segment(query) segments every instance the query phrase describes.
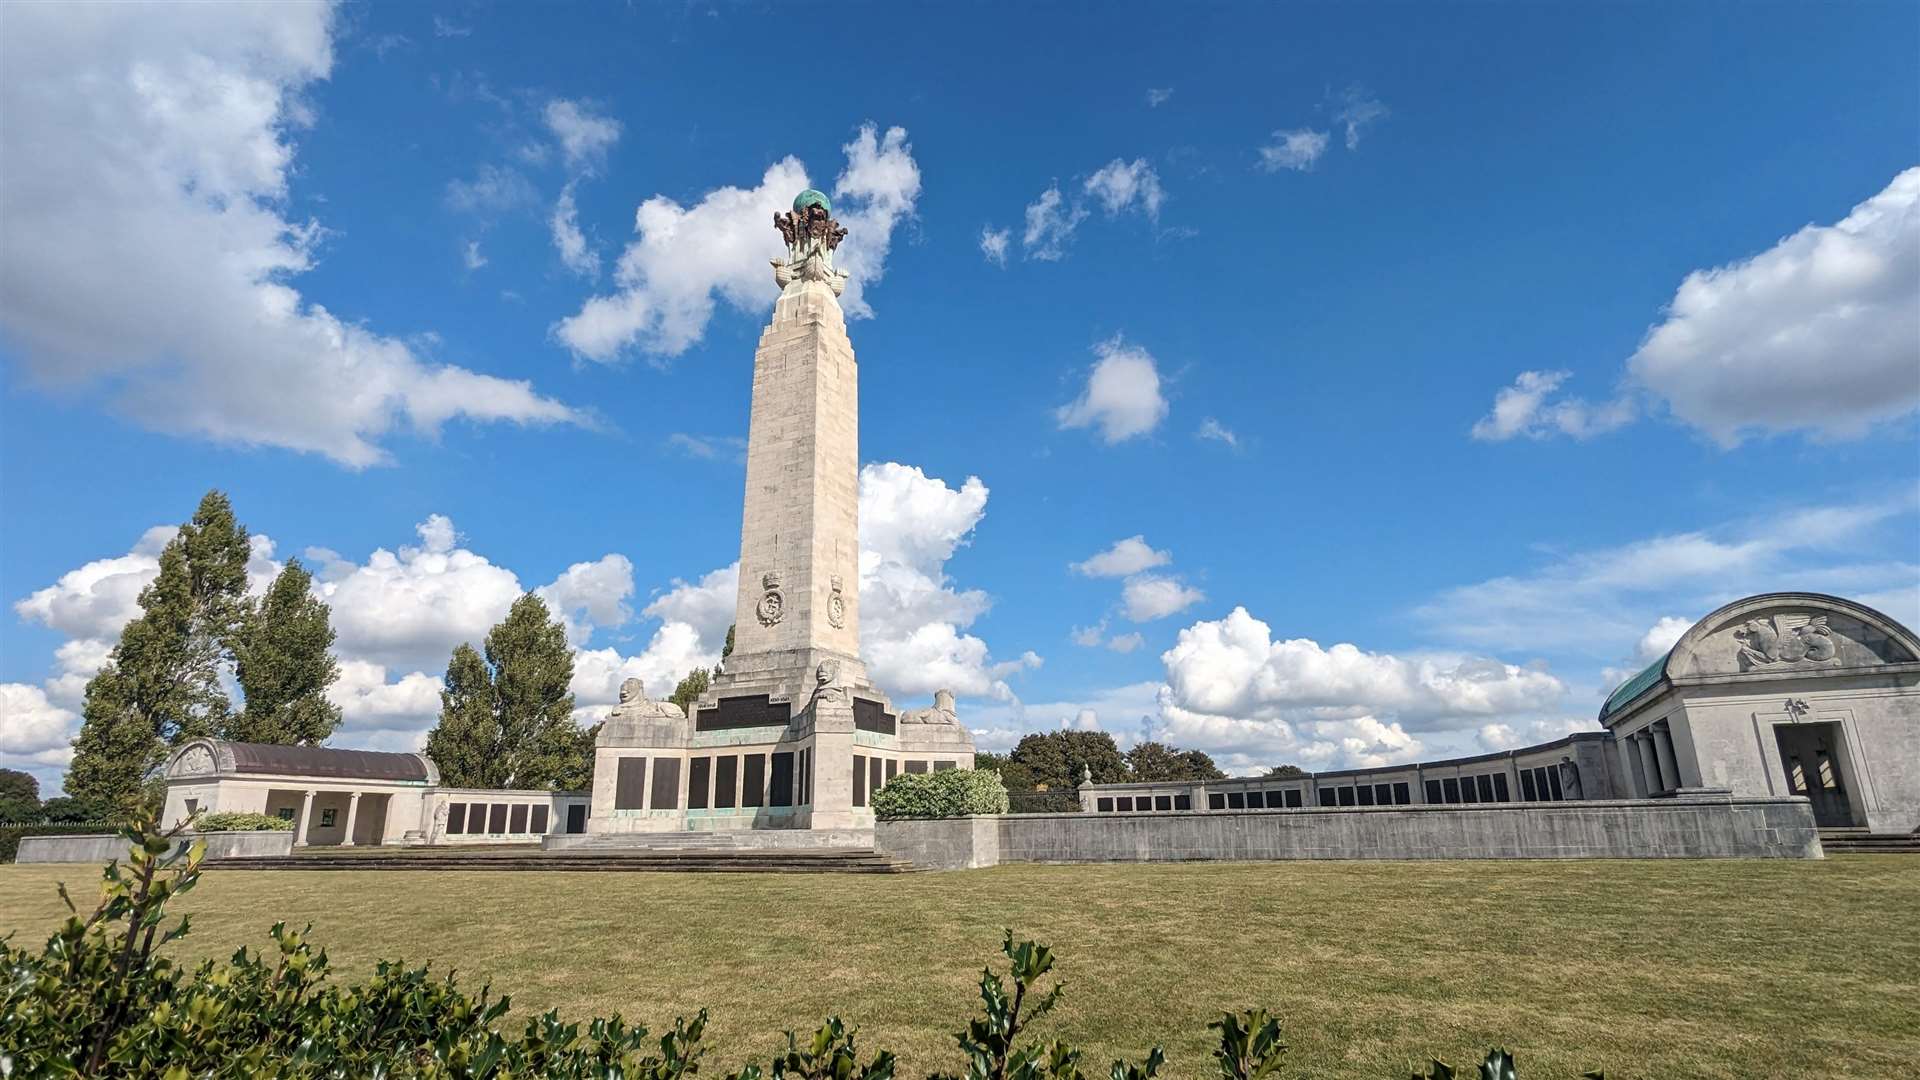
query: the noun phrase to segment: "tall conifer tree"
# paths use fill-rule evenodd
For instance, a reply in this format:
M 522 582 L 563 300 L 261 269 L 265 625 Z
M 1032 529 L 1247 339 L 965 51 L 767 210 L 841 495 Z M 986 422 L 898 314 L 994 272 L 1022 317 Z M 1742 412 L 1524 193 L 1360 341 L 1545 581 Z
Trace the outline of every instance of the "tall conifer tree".
M 317 745 L 326 739 L 341 722 L 341 710 L 324 693 L 338 675 L 338 665 L 329 651 L 335 638 L 326 604 L 311 594 L 312 576 L 297 559 L 290 559 L 260 602 L 245 613 L 233 646 L 236 678 L 244 694 L 244 708 L 224 725 L 221 736 L 238 741 Z
M 540 598 L 529 592 L 516 600 L 505 619 L 491 629 L 485 642 L 485 660 L 467 644 L 456 648 L 449 664 L 440 722 L 429 734 L 426 750 L 440 770 L 443 781 L 451 786 L 541 788 L 582 786 L 591 772 L 592 729 L 583 730 L 572 720 L 573 698 L 568 689 L 573 666 L 563 627 Z

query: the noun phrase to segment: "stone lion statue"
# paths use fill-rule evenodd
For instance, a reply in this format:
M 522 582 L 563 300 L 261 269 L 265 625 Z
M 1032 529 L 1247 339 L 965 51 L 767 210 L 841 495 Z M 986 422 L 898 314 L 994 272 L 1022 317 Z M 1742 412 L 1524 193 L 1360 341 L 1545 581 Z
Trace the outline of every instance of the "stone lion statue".
M 958 724 L 954 693 L 947 689 L 941 689 L 936 691 L 933 707 L 908 711 L 899 718 L 902 723 L 943 724 Z
M 622 682 L 619 691 L 619 704 L 613 709 L 612 718 L 633 718 L 662 717 L 685 720 L 686 713 L 677 705 L 671 702 L 653 700 L 646 697 L 643 679 L 631 676 Z

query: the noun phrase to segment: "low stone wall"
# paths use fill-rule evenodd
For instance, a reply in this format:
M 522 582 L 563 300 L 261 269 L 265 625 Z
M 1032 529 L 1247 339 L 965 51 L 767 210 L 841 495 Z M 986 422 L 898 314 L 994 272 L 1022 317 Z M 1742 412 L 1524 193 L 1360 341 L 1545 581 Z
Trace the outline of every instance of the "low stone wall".
M 1783 858 L 1823 858 L 1809 803 L 1803 798 L 1692 798 L 1516 804 L 1323 808 L 1262 812 L 1075 813 L 882 822 L 875 827 L 875 846 L 880 851 L 927 868 L 948 869 L 990 866 L 1002 862 L 1124 862 L 1317 859 L 1433 860 L 1440 859 Z
M 94 835 L 37 836 L 21 837 L 16 863 L 84 863 L 103 864 L 114 859 L 126 860 L 130 842 L 118 835 Z M 198 839 L 206 842 L 205 858 L 242 858 L 283 856 L 291 854 L 294 835 L 291 830 L 194 833 L 177 838 L 169 854 Z

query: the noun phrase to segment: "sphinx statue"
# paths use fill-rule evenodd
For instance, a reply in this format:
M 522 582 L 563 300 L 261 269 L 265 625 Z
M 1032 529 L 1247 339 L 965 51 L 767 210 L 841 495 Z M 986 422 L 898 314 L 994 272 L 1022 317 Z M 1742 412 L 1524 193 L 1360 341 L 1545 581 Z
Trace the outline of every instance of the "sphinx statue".
M 933 707 L 907 711 L 900 716 L 900 722 L 904 724 L 936 724 L 957 725 L 958 721 L 954 693 L 947 689 L 941 689 L 936 691 Z

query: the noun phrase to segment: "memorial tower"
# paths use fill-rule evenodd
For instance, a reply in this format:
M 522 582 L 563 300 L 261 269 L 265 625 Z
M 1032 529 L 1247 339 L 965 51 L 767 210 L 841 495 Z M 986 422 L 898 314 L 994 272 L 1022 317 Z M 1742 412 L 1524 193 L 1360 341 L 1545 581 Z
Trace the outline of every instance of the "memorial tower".
M 713 683 L 685 716 L 633 688 L 603 727 L 596 756 L 592 833 L 745 828 L 857 830 L 872 826 L 871 795 L 898 773 L 972 766 L 973 745 L 944 690 L 933 707 L 898 716 L 885 693 L 872 684 L 859 652 L 858 369 L 838 298 L 848 279 L 832 262 L 845 234 L 824 194 L 807 189 L 773 222 L 786 245 L 786 258 L 771 260 L 780 295 L 755 351 L 733 650 Z

